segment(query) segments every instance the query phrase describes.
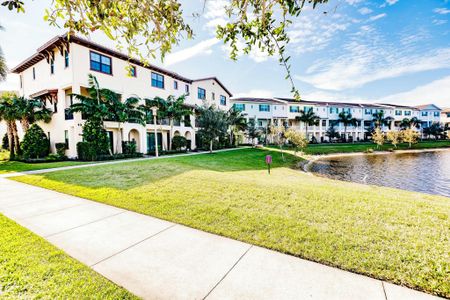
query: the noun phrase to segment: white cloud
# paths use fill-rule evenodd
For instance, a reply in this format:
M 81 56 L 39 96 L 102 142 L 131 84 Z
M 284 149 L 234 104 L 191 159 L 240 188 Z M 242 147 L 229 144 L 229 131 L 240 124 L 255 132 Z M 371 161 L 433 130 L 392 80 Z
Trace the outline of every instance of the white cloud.
M 373 16 L 368 19 L 371 21 L 375 21 L 382 18 L 386 17 L 388 15 L 385 13 L 381 13 L 383 14 L 380 14 Z
M 211 34 L 215 34 L 218 25 L 224 25 L 227 23 L 226 16 L 226 7 L 230 4 L 230 0 L 215 0 L 213 1 L 206 1 L 205 12 L 204 16 L 207 21 L 205 25 L 205 28 L 210 31 Z
M 261 50 L 255 45 L 254 44 L 252 49 L 249 53 L 244 56 L 246 56 L 252 60 L 257 63 L 260 63 L 266 61 L 270 58 L 274 59 L 277 56 L 269 56 L 268 53 Z M 238 57 L 243 55 L 243 50 L 245 47 L 245 43 L 239 40 L 238 40 L 236 45 L 238 50 Z M 231 47 L 227 44 L 222 46 L 222 50 L 226 53 L 228 59 L 231 51 Z
M 390 49 L 383 49 L 379 47 L 372 48 L 366 45 L 353 42 L 344 47 L 349 53 L 336 58 L 332 58 L 326 62 L 322 61 L 313 65 L 307 69 L 306 76 L 302 76 L 296 75 L 295 78 L 302 81 L 310 84 L 317 88 L 328 90 L 339 91 L 347 89 L 360 87 L 368 83 L 379 80 L 398 77 L 403 75 L 432 70 L 450 68 L 450 48 L 439 49 L 430 52 L 426 55 L 418 54 L 413 54 L 403 55 L 396 53 L 392 53 Z
M 400 0 L 385 0 L 387 1 L 383 3 L 380 7 L 382 7 L 382 8 L 387 6 L 388 5 L 390 6 L 395 4 Z
M 246 92 L 240 92 L 235 94 L 234 97 L 238 98 L 239 97 L 255 97 L 266 98 L 270 98 L 274 97 L 273 91 L 272 90 L 258 89 L 253 89 Z
M 437 26 L 442 25 L 447 23 L 447 20 L 438 19 L 434 19 L 432 22 L 432 24 L 437 25 Z
M 369 14 L 373 12 L 372 10 L 366 7 L 363 7 L 359 9 L 358 12 L 363 15 L 365 15 Z
M 433 10 L 435 13 L 443 15 L 448 14 L 450 13 L 450 9 L 444 8 L 437 8 Z
M 167 55 L 164 65 L 168 66 L 173 65 L 196 56 L 203 55 L 207 55 L 212 53 L 212 47 L 218 43 L 219 43 L 219 40 L 215 38 L 211 38 L 200 42 L 195 45 Z
M 450 76 L 448 76 L 434 81 L 425 85 L 419 86 L 411 90 L 387 96 L 380 99 L 379 98 L 379 102 L 383 102 L 387 103 L 390 102 L 400 104 L 418 105 L 423 104 L 431 103 L 435 104 L 441 108 L 450 106 Z
M 361 0 L 346 0 L 344 1 L 350 5 L 354 5 L 359 3 L 363 1 Z

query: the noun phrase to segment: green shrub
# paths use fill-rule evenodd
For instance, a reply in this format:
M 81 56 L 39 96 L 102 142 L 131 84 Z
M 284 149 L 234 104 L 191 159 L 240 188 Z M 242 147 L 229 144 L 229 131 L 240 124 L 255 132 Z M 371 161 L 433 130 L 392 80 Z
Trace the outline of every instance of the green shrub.
M 25 135 L 23 141 L 21 145 L 22 154 L 25 159 L 34 158 L 42 158 L 48 156 L 49 152 L 50 143 L 46 135 L 42 129 L 38 125 L 34 124 L 28 129 Z
M 6 132 L 2 139 L 2 149 L 7 150 L 9 149 L 9 141 L 7 133 Z
M 84 161 L 93 161 L 97 159 L 96 147 L 97 146 L 90 142 L 81 142 L 77 143 L 77 151 L 78 159 Z
M 67 147 L 66 143 L 56 143 L 55 146 L 57 154 L 60 158 L 64 158 L 65 156 L 65 151 L 67 148 Z
M 103 127 L 101 121 L 93 120 L 87 120 L 83 127 L 83 141 L 90 143 L 90 147 L 93 147 L 94 152 L 98 155 L 102 155 L 109 154 L 110 148 L 108 136 L 106 131 Z
M 126 141 L 122 142 L 122 153 L 125 154 L 132 154 L 137 153 L 137 146 L 135 141 Z
M 187 147 L 187 139 L 185 137 L 181 136 L 174 136 L 172 139 L 172 148 L 175 150 L 181 150 L 183 148 Z

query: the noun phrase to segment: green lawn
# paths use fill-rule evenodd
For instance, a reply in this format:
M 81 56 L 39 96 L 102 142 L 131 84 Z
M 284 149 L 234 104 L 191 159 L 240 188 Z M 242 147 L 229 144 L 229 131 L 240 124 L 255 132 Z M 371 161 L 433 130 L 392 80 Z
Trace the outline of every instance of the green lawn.
M 305 151 L 305 154 L 315 155 L 322 154 L 344 153 L 353 152 L 363 152 L 370 148 L 376 151 L 385 151 L 391 148 L 396 149 L 390 144 L 386 144 L 377 149 L 376 145 L 368 142 L 369 143 L 359 143 L 325 144 L 310 144 Z M 450 147 L 450 140 L 445 141 L 426 141 L 417 143 L 412 145 L 411 149 L 420 149 L 437 148 Z M 402 150 L 409 149 L 408 144 L 400 144 L 397 149 Z
M 75 260 L 43 239 L 0 214 L 0 298 L 5 299 L 131 299 L 138 299 L 134 295 L 103 277 L 88 267 Z
M 308 259 L 443 296 L 450 297 L 450 261 L 449 257 L 450 223 L 450 198 L 429 195 L 381 187 L 369 186 L 317 177 L 290 168 L 298 158 L 285 154 L 287 161 L 282 162 L 279 152 L 267 150 L 242 149 L 234 151 L 160 160 L 134 162 L 63 171 L 45 174 L 17 177 L 16 180 L 109 204 L 168 220 Z M 264 158 L 269 152 L 273 157 L 274 162 L 271 175 L 267 174 Z
M 53 168 L 76 165 L 85 164 L 88 162 L 72 161 L 53 162 L 37 163 L 27 163 L 15 161 L 8 161 L 9 156 L 9 152 L 0 150 L 0 174 L 16 172 L 28 171 Z

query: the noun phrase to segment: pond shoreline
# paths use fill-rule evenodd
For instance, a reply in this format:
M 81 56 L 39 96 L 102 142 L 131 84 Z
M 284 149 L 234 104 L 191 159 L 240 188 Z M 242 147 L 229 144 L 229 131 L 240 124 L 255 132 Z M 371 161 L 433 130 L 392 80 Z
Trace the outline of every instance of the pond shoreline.
M 312 164 L 317 161 L 323 159 L 342 157 L 361 156 L 366 155 L 370 156 L 371 155 L 378 155 L 397 154 L 416 153 L 435 152 L 446 151 L 450 151 L 450 148 L 439 148 L 417 149 L 398 150 L 390 151 L 377 151 L 370 153 L 362 152 L 340 153 L 327 154 L 311 155 L 304 156 L 305 161 L 298 165 L 299 169 L 300 169 L 309 174 L 316 176 L 311 170 Z

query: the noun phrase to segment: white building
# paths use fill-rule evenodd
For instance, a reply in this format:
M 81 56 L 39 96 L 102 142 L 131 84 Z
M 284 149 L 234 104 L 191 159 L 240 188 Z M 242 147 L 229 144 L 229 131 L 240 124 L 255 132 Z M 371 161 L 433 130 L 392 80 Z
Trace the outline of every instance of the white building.
M 333 102 L 309 101 L 304 100 L 300 101 L 288 98 L 257 98 L 244 97 L 240 98 L 232 98 L 231 101 L 235 108 L 243 112 L 246 116 L 247 120 L 254 119 L 257 127 L 261 128 L 264 133 L 267 129 L 269 124 L 278 124 L 282 123 L 308 133 L 309 140 L 314 138 L 319 142 L 327 141 L 326 132 L 332 125 L 341 136 L 353 141 L 364 140 L 373 126 L 373 114 L 382 110 L 385 118 L 391 119 L 388 125 L 383 125 L 381 130 L 386 131 L 390 129 L 399 129 L 400 123 L 404 118 L 410 119 L 414 117 L 418 118 L 421 122 L 422 128 L 430 125 L 434 122 L 440 122 L 440 109 L 432 104 L 418 107 L 376 103 L 376 104 Z M 306 125 L 296 119 L 300 116 L 300 111 L 305 111 L 311 109 L 320 119 L 319 124 L 305 128 Z M 348 126 L 345 133 L 344 126 L 338 121 L 339 115 L 343 111 L 351 113 L 353 117 L 357 119 L 357 126 Z
M 228 89 L 215 77 L 210 77 L 194 80 L 162 68 L 151 65 L 145 65 L 138 60 L 80 37 L 72 36 L 68 39 L 67 35 L 61 35 L 50 40 L 41 47 L 30 57 L 11 70 L 20 75 L 20 85 L 19 94 L 29 98 L 40 98 L 54 112 L 51 122 L 47 124 L 39 124 L 49 136 L 53 153 L 55 149 L 55 143 L 65 142 L 68 147 L 66 154 L 70 157 L 76 157 L 76 144 L 82 140 L 82 128 L 84 121 L 81 114 L 70 115 L 68 109 L 75 99 L 71 93 L 86 95 L 88 84 L 88 74 L 95 75 L 101 88 L 107 88 L 121 95 L 122 99 L 137 95 L 142 98 L 153 98 L 157 96 L 166 98 L 170 95 L 179 96 L 187 93 L 186 105 L 190 107 L 200 106 L 205 102 L 215 105 L 220 108 L 226 109 L 230 107 L 229 99 L 232 95 Z M 146 153 L 154 149 L 154 124 L 143 126 L 139 124 L 127 123 L 123 125 L 124 141 L 136 140 L 138 152 Z M 181 135 L 186 137 L 191 144 L 193 150 L 196 146 L 196 136 L 195 119 L 194 115 L 175 123 L 174 135 Z M 114 152 L 121 152 L 121 145 L 116 142 L 119 134 L 117 122 L 105 122 Z M 169 130 L 168 121 L 156 126 L 163 149 L 167 149 Z M 131 71 L 126 70 L 131 64 Z

